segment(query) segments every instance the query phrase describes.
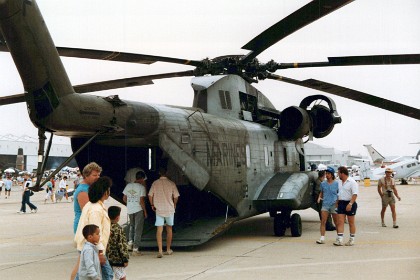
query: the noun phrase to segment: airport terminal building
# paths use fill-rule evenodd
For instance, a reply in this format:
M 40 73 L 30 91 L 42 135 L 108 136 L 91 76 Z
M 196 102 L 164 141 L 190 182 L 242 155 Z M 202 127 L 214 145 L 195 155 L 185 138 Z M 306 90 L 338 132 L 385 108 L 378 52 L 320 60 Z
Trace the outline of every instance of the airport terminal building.
M 328 147 L 317 144 L 310 142 L 304 144 L 306 161 L 309 165 L 313 164 L 317 165 L 319 164 L 339 166 L 347 166 L 358 165 L 357 160 L 363 159 L 361 155 L 351 155 L 349 151 L 341 151 L 336 149 L 332 147 Z
M 0 171 L 11 167 L 21 170 L 32 171 L 37 168 L 38 162 L 38 139 L 25 135 L 21 136 L 17 136 L 10 134 L 5 135 L 0 135 Z M 52 169 L 57 167 L 69 157 L 72 153 L 70 144 L 66 143 L 61 144 L 53 143 L 51 147 L 46 169 Z M 73 167 L 77 167 L 75 160 L 72 160 L 68 165 Z

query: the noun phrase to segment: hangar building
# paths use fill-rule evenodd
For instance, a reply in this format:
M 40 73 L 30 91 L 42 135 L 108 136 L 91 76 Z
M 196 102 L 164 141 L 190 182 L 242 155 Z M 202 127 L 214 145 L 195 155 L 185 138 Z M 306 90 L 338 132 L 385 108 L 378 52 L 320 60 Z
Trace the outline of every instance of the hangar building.
M 11 134 L 0 135 L 0 171 L 11 167 L 23 170 L 32 171 L 37 168 L 38 156 L 38 139 L 25 135 L 19 137 Z M 72 152 L 70 144 L 66 143 L 61 144 L 57 143 L 53 143 L 51 147 L 46 169 L 51 169 L 56 168 L 70 156 Z M 72 160 L 67 166 L 76 167 L 77 165 L 75 160 Z M 47 147 L 48 140 L 47 138 L 45 150 Z

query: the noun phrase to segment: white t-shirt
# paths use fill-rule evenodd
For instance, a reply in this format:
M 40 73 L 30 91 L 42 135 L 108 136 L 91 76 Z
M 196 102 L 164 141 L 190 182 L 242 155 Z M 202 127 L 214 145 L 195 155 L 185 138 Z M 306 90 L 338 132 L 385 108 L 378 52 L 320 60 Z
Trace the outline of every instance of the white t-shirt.
M 127 213 L 130 214 L 136 213 L 144 209 L 141 208 L 140 202 L 140 198 L 146 196 L 146 190 L 144 186 L 138 183 L 129 183 L 125 188 L 122 193 L 127 196 Z
M 356 194 L 357 196 L 358 192 L 358 185 L 356 181 L 353 178 L 349 177 L 348 177 L 346 181 L 343 184 L 342 180 L 339 179 L 338 181 L 339 185 L 339 192 L 338 197 L 339 195 L 339 200 L 350 201 L 353 195 Z
M 59 189 L 66 189 L 67 181 L 63 179 L 59 182 Z
M 23 185 L 25 191 L 30 190 L 25 188 L 29 188 L 32 187 L 32 180 L 30 179 L 26 179 L 28 180 L 24 182 Z

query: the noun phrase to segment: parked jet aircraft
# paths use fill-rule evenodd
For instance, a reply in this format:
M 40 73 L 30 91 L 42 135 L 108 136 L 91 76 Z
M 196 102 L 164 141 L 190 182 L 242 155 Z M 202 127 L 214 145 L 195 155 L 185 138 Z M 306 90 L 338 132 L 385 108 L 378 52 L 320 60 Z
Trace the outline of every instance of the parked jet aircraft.
M 391 159 L 391 164 L 385 166 L 384 163 L 385 156 L 384 158 L 377 150 L 373 148 L 371 144 L 364 145 L 367 149 L 373 162 L 381 163 L 382 166 L 377 168 L 371 169 L 369 164 L 365 163 L 361 164 L 360 173 L 362 178 L 369 178 L 375 180 L 379 179 L 385 175 L 385 168 L 392 168 L 394 171 L 393 177 L 396 179 L 401 179 L 403 184 L 407 183 L 406 179 L 412 177 L 416 177 L 420 176 L 420 163 L 417 158 L 405 159 L 401 156 L 392 160 Z
M 373 163 L 378 166 L 387 165 L 393 164 L 402 160 L 405 158 L 401 156 L 394 158 L 386 158 L 382 155 L 374 148 L 373 148 L 372 144 L 364 144 L 371 158 Z
M 314 0 L 278 22 L 242 47 L 250 51 L 246 54 L 221 56 L 200 61 L 138 54 L 56 47 L 35 1 L 0 0 L 0 49 L 11 53 L 24 85 L 25 94 L 0 98 L 0 104 L 26 102 L 31 121 L 39 130 L 39 154 L 38 179 L 35 189 L 39 188 L 52 137 L 57 135 L 70 137 L 74 153 L 69 159 L 75 157 L 80 168 L 92 161 L 97 161 L 104 169 L 103 174 L 113 178 L 112 197 L 121 201 L 126 169 L 138 166 L 145 170 L 152 182 L 159 166 L 166 165 L 171 172 L 170 177 L 178 184 L 182 199 L 176 210 L 177 228 L 173 246 L 189 246 L 203 243 L 224 231 L 234 222 L 255 215 L 268 212 L 274 216 L 274 233 L 281 237 L 290 226 L 293 237 L 303 234 L 300 215 L 291 211 L 309 208 L 313 202 L 312 191 L 316 172 L 306 172 L 302 137 L 306 140 L 325 137 L 342 121 L 333 100 L 325 95 L 314 95 L 303 98 L 298 106 L 287 106 L 281 111 L 277 110 L 267 97 L 250 83 L 270 79 L 321 91 L 358 101 L 416 119 L 420 119 L 420 110 L 379 97 L 314 79 L 300 81 L 274 74 L 278 70 L 296 68 L 399 64 L 420 64 L 420 54 L 378 55 L 343 57 L 329 57 L 326 62 L 279 63 L 272 60 L 266 63 L 259 62 L 256 57 L 268 48 L 294 32 L 351 2 L 343 0 Z M 58 55 L 95 59 L 142 63 L 167 62 L 194 66 L 194 70 L 145 76 L 73 86 Z M 193 107 L 169 106 L 122 100 L 116 95 L 104 97 L 83 94 L 97 91 L 151 84 L 154 79 L 194 76 L 191 83 L 194 91 Z M 155 242 L 146 233 L 143 245 L 155 247 Z M 46 132 L 52 133 L 49 144 L 44 152 Z

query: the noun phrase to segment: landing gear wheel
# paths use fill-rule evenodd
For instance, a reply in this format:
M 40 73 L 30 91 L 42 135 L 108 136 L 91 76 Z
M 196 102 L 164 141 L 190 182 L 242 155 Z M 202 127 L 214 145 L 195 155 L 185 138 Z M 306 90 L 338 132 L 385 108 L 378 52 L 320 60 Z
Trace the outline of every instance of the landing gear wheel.
M 287 226 L 287 221 L 284 216 L 285 215 L 280 214 L 276 214 L 274 217 L 274 232 L 275 236 L 284 236 Z
M 300 237 L 302 234 L 302 224 L 300 215 L 296 213 L 295 213 L 291 216 L 290 221 L 291 233 L 293 237 Z
M 271 218 L 275 217 L 277 215 L 277 211 L 269 211 L 269 214 Z

